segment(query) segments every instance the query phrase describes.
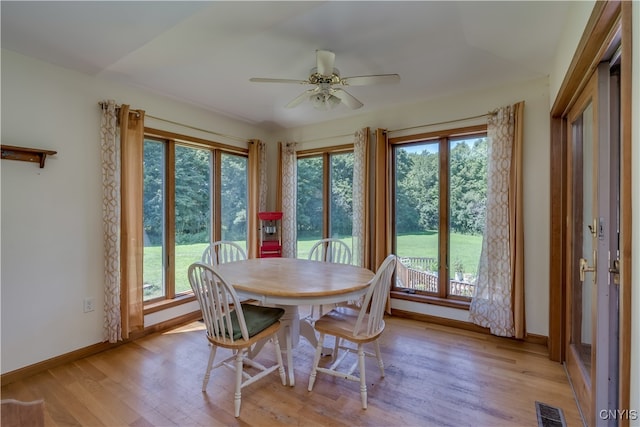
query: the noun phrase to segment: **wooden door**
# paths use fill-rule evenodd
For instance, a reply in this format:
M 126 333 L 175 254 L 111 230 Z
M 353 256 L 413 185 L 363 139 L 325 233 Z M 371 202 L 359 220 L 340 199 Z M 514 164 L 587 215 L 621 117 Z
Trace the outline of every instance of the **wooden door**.
M 619 157 L 619 108 L 617 77 L 612 75 L 610 63 L 606 62 L 599 66 L 567 115 L 567 138 L 570 150 L 568 158 L 569 186 L 567 193 L 569 237 L 565 253 L 567 265 L 567 290 L 566 355 L 567 369 L 576 393 L 578 403 L 588 425 L 615 425 L 615 421 L 608 417 L 609 409 L 615 408 L 617 403 L 618 341 L 617 337 L 618 295 L 615 271 L 619 252 Z

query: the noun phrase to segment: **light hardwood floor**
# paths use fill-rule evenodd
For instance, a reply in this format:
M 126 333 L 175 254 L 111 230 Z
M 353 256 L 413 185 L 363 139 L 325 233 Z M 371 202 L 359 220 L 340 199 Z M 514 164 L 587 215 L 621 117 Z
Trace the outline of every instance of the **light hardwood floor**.
M 386 376 L 381 379 L 374 359 L 367 358 L 368 410 L 360 409 L 359 384 L 319 374 L 313 392 L 307 392 L 308 378 L 314 350 L 302 339 L 294 355 L 296 386 L 282 386 L 277 373 L 243 390 L 241 416 L 236 419 L 233 415 L 233 376 L 230 370 L 218 369 L 213 372 L 206 394 L 201 392 L 201 382 L 209 352 L 202 323 L 196 322 L 167 332 L 154 334 L 110 350 L 47 371 L 2 387 L 2 398 L 29 400 L 45 398 L 45 426 L 207 426 L 230 425 L 257 426 L 282 425 L 315 426 L 537 426 L 535 400 L 563 409 L 568 427 L 583 425 L 562 365 L 548 359 L 545 347 L 407 319 L 390 317 L 381 341 Z M 266 360 L 274 359 L 269 343 L 260 355 Z M 226 350 L 220 349 L 217 356 L 227 355 Z

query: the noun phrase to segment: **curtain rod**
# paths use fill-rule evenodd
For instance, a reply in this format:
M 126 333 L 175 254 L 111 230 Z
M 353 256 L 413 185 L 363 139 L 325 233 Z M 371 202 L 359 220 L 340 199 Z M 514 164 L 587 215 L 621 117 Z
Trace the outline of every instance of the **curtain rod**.
M 157 120 L 176 125 L 186 128 L 207 133 L 212 134 L 218 136 L 227 138 L 242 142 L 248 142 L 248 139 L 238 137 L 200 128 L 170 120 L 146 114 L 145 113 L 145 117 Z M 99 102 L 100 107 L 104 108 L 106 104 L 103 102 Z M 121 107 L 120 105 L 116 105 L 116 109 L 120 109 Z M 135 110 L 131 110 L 132 114 L 136 112 Z
M 388 130 L 387 133 L 397 132 L 414 129 L 438 125 L 454 123 L 475 119 L 480 118 L 486 117 L 497 114 L 495 110 L 484 114 L 462 118 L 451 120 L 433 123 L 420 125 L 409 127 L 396 129 L 392 130 Z
M 425 124 L 415 126 L 391 130 L 387 130 L 387 133 L 397 132 L 414 129 L 445 124 L 447 124 L 465 121 L 480 118 L 491 116 L 497 114 L 497 109 L 484 114 L 463 118 L 456 119 L 452 120 L 439 122 L 435 123 Z M 354 131 L 353 133 L 338 135 L 323 137 L 300 141 L 302 143 L 314 142 L 329 139 L 340 138 L 345 137 L 352 136 L 356 133 Z
M 387 133 L 391 133 L 420 128 L 453 123 L 486 117 L 497 114 L 496 110 L 484 114 L 463 118 L 456 119 L 452 120 L 420 125 L 392 130 L 387 130 Z M 247 142 L 247 139 L 224 134 L 204 129 L 161 118 L 146 114 L 146 117 L 191 129 L 239 141 L 243 142 Z M 355 131 L 352 133 L 323 137 L 302 141 L 299 142 L 303 143 L 313 142 L 330 139 L 346 137 L 355 135 Z M 102 107 L 106 105 L 104 102 L 97 103 Z M 116 109 L 120 109 L 120 105 L 116 105 Z

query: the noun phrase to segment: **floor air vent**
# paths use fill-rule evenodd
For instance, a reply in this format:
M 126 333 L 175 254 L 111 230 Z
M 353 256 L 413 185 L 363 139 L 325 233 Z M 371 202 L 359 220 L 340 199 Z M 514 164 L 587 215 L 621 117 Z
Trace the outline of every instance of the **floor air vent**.
M 562 409 L 539 402 L 535 401 L 538 424 L 539 427 L 566 427 L 566 424 L 562 410 Z

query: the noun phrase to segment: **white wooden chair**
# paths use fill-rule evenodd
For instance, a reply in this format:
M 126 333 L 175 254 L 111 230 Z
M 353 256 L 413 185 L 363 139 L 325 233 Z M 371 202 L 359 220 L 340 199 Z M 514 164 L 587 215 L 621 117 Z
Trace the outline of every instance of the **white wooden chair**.
M 308 391 L 312 391 L 318 372 L 358 382 L 360 386 L 362 408 L 367 409 L 367 389 L 365 371 L 365 356 L 375 356 L 369 352 L 365 352 L 363 347 L 365 343 L 373 342 L 375 347 L 375 354 L 382 377 L 384 377 L 384 366 L 381 356 L 378 339 L 385 329 L 384 312 L 391 284 L 392 275 L 396 265 L 396 255 L 389 255 L 384 261 L 371 281 L 363 303 L 361 307 L 347 306 L 337 307 L 315 321 L 314 328 L 320 333 L 309 381 Z M 332 365 L 327 368 L 318 366 L 322 352 L 325 335 L 335 336 L 336 340 Z M 342 363 L 348 354 L 357 354 L 358 360 L 348 370 L 340 369 Z M 357 348 L 344 344 L 346 341 L 356 344 Z M 353 374 L 357 366 L 360 376 Z M 339 350 L 343 350 L 342 355 L 338 354 Z
M 317 241 L 312 247 L 309 254 L 309 260 L 346 264 L 351 264 L 352 256 L 349 246 L 341 240 L 330 238 Z
M 308 259 L 316 261 L 334 263 L 347 264 L 351 264 L 352 258 L 352 254 L 348 245 L 341 240 L 332 238 L 325 238 L 327 239 L 322 239 L 315 243 L 310 250 Z M 311 322 L 313 322 L 315 317 L 315 306 L 311 306 L 311 311 L 307 319 Z M 322 306 L 318 306 L 318 310 L 319 316 L 322 316 L 323 312 Z
M 248 258 L 243 248 L 234 242 L 221 240 L 214 242 L 207 247 L 203 252 L 201 260 L 202 262 L 213 266 L 224 263 L 245 260 Z
M 205 392 L 212 370 L 223 366 L 235 371 L 234 413 L 236 418 L 240 415 L 241 397 L 241 389 L 278 370 L 283 386 L 286 382 L 280 346 L 277 334 L 281 326 L 279 319 L 284 313 L 283 309 L 241 303 L 236 292 L 210 265 L 202 263 L 193 263 L 188 270 L 189 281 L 199 303 L 207 332 L 207 338 L 211 346 L 209 358 L 202 385 L 202 391 Z M 249 351 L 254 344 L 261 340 L 270 338 L 274 344 L 277 363 L 268 367 L 249 357 Z M 213 365 L 218 346 L 233 350 L 233 355 Z M 252 368 L 252 374 L 243 368 L 245 364 Z
M 229 262 L 241 261 L 247 259 L 246 253 L 242 247 L 234 242 L 222 240 L 214 242 L 207 246 L 203 252 L 200 262 L 213 266 Z M 240 301 L 244 302 L 249 301 L 249 299 L 243 299 Z

